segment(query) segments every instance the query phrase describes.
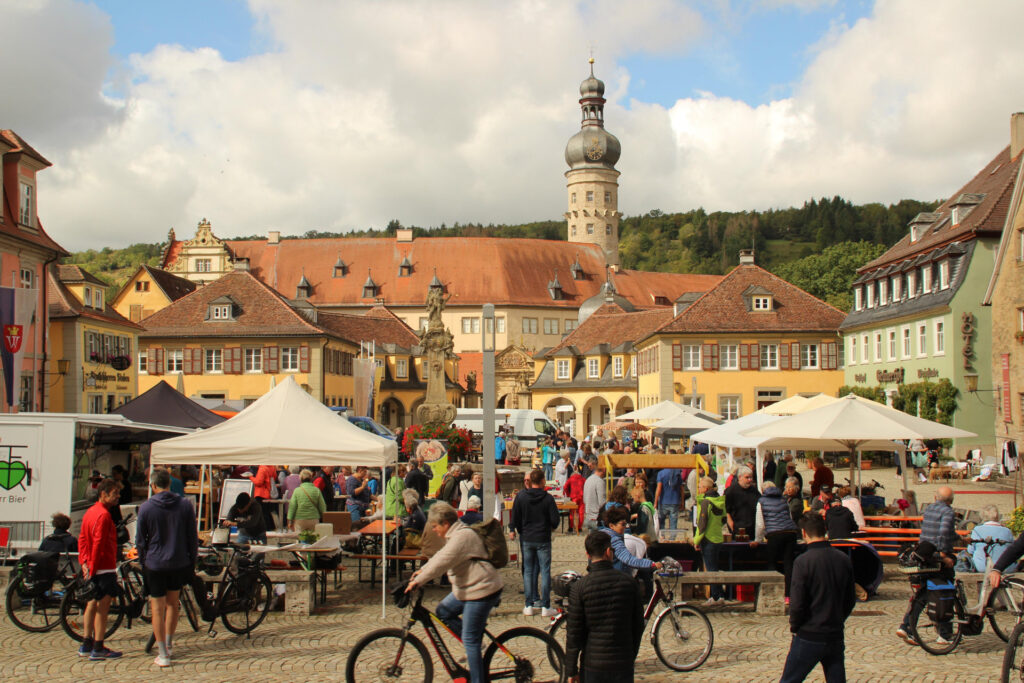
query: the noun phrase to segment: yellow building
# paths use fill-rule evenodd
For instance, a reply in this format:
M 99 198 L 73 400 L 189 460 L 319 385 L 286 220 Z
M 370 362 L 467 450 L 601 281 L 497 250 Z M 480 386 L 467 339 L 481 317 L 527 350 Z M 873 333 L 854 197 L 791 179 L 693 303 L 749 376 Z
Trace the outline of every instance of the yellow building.
M 126 319 L 113 309 L 105 305 L 106 284 L 80 267 L 72 265 L 60 265 L 48 272 L 50 339 L 52 355 L 58 367 L 68 366 L 63 373 L 50 373 L 52 386 L 48 388 L 50 399 L 48 408 L 52 412 L 76 412 L 105 413 L 137 397 L 137 377 L 134 360 L 140 326 Z
M 741 263 L 715 287 L 694 301 L 678 303 L 676 316 L 637 344 L 638 404 L 639 409 L 669 399 L 719 413 L 726 419 L 737 418 L 795 394 L 836 394 L 844 379 L 839 366 L 838 328 L 845 314 L 755 265 L 751 252 L 741 252 Z
M 116 295 L 111 305 L 118 313 L 134 322 L 138 322 L 196 289 L 196 283 L 163 270 L 142 264 Z
M 673 309 L 658 309 L 636 312 L 626 311 L 609 296 L 608 301 L 591 314 L 557 346 L 538 354 L 535 358 L 535 377 L 531 387 L 533 408 L 543 410 L 552 420 L 562 424 L 579 438 L 618 415 L 631 411 L 637 406 L 637 384 L 635 343 L 672 319 Z

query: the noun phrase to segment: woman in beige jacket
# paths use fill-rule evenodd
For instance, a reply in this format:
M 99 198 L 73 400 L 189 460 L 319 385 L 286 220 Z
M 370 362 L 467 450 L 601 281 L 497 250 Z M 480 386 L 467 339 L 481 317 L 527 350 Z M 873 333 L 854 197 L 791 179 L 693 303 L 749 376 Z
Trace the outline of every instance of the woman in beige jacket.
M 490 611 L 500 603 L 503 582 L 497 570 L 485 559 L 487 555 L 483 542 L 474 530 L 459 521 L 456 511 L 448 503 L 436 502 L 428 510 L 427 527 L 446 539 L 445 545 L 420 569 L 414 573 L 410 579 L 408 590 L 421 586 L 447 572 L 453 591 L 437 605 L 435 613 L 453 632 L 460 633 L 465 650 L 472 683 L 480 683 L 484 680 L 481 649 L 482 637 Z

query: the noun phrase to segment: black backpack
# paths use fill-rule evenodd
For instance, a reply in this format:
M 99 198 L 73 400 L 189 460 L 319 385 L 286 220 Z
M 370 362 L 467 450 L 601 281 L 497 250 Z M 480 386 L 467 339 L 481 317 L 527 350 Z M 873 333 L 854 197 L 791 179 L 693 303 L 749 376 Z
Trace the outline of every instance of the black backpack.
M 44 551 L 38 551 L 22 556 L 17 565 L 17 571 L 22 578 L 21 589 L 22 595 L 26 597 L 38 597 L 44 595 L 52 586 L 57 576 L 59 553 Z

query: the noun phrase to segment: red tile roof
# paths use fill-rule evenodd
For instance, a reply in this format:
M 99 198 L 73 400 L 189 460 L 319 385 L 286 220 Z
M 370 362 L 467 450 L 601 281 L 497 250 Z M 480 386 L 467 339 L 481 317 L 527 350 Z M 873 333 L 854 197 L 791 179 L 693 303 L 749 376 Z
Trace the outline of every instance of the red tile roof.
M 4 129 L 0 131 L 0 137 L 3 137 L 8 144 L 12 147 L 11 152 L 20 152 L 35 159 L 35 160 L 48 167 L 53 166 L 50 162 L 16 133 L 12 130 L 8 129 Z
M 168 298 L 171 301 L 175 301 L 195 290 L 197 286 L 194 282 L 164 270 L 146 265 L 142 265 L 140 268 L 147 272 L 151 278 Z
M 60 281 L 64 283 L 81 283 L 85 282 L 105 287 L 111 286 L 110 285 L 79 266 L 71 264 L 56 265 L 57 275 Z
M 778 333 L 811 332 L 836 333 L 845 316 L 844 313 L 756 265 L 740 265 L 724 277 L 720 284 L 708 292 L 655 332 L 660 333 L 720 333 L 725 332 Z M 771 293 L 773 300 L 773 310 L 769 312 L 749 310 L 743 294 L 751 287 L 761 287 Z
M 625 343 L 633 343 L 648 336 L 673 318 L 673 308 L 662 308 L 644 311 L 626 312 L 614 304 L 605 303 L 558 344 L 547 351 L 544 355 L 549 358 L 562 349 L 573 347 L 582 354 L 586 354 L 599 345 L 606 343 L 611 350 Z
M 235 271 L 197 289 L 142 320 L 145 337 L 237 337 L 306 336 L 323 334 L 323 331 L 290 306 L 281 296 L 247 272 Z M 206 320 L 211 301 L 228 295 L 238 303 L 235 312 L 235 319 L 231 321 Z
M 266 240 L 225 240 L 235 258 L 248 259 L 252 274 L 289 297 L 304 274 L 314 288 L 308 300 L 317 305 L 371 305 L 375 297 L 363 298 L 363 286 L 369 272 L 387 306 L 422 306 L 435 271 L 452 296 L 449 306 L 513 303 L 520 305 L 574 309 L 599 291 L 605 279 L 604 254 L 598 246 L 552 240 L 473 237 L 420 237 L 411 242 L 399 242 L 394 238 L 282 239 L 278 245 L 268 245 Z M 613 274 L 616 290 L 638 308 L 655 308 L 655 297 L 663 297 L 670 302 L 686 291 L 706 291 L 720 281 L 721 276 L 645 272 L 624 270 Z M 557 274 L 564 299 L 553 301 L 547 287 Z M 175 241 L 169 246 L 165 266 L 169 266 L 179 255 L 181 242 Z M 578 259 L 587 278 L 574 281 L 569 267 Z M 399 266 L 406 257 L 414 265 L 411 275 L 399 278 Z M 334 265 L 340 257 L 349 269 L 345 277 L 334 277 Z
M 21 227 L 16 220 L 18 215 L 17 196 L 11 196 L 15 193 L 3 192 L 3 206 L 0 206 L 0 213 L 5 219 L 0 222 L 0 234 L 5 234 L 15 239 L 33 244 L 55 252 L 59 256 L 65 256 L 69 255 L 67 251 L 53 240 L 46 232 L 37 214 L 34 229 Z M 8 129 L 0 130 L 0 138 L 11 148 L 5 151 L 6 155 L 20 153 L 33 158 L 40 163 L 46 166 L 53 165 L 13 131 Z
M 49 320 L 82 318 L 111 323 L 127 328 L 142 330 L 141 326 L 126 319 L 109 306 L 104 306 L 103 310 L 85 307 L 79 299 L 73 295 L 52 270 L 47 270 L 47 284 L 48 316 Z
M 405 349 L 419 344 L 419 337 L 407 324 L 384 307 L 376 306 L 364 315 L 360 315 L 318 311 L 317 319 L 319 326 L 338 337 L 357 344 L 364 341 L 372 341 L 378 344 L 393 344 Z
M 994 236 L 1001 235 L 1010 203 L 1016 177 L 1023 154 L 1011 160 L 1008 146 L 1001 151 L 972 179 L 934 211 L 939 217 L 934 224 L 922 227 L 923 235 L 916 241 L 911 243 L 909 233 L 880 257 L 864 265 L 858 272 L 865 272 L 915 256 L 954 241 L 970 239 L 982 234 Z M 962 194 L 985 194 L 983 198 L 959 225 L 953 226 L 950 219 L 953 206 Z

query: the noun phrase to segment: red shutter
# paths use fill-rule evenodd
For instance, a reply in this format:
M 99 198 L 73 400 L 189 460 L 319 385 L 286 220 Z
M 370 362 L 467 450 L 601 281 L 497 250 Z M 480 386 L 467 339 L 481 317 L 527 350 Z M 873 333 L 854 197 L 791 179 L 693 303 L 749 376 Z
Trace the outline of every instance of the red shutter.
M 279 350 L 277 346 L 266 346 L 264 349 L 265 373 L 275 374 L 278 373 L 278 352 Z
M 711 344 L 712 356 L 712 370 L 719 370 L 719 365 L 720 345 L 716 344 Z
M 672 343 L 672 370 L 682 370 L 682 358 L 681 343 Z
M 303 345 L 299 347 L 299 371 L 307 374 L 310 370 L 310 350 L 308 345 Z
M 786 343 L 779 344 L 779 366 L 781 370 L 786 370 L 790 369 L 790 345 Z M 798 368 L 798 358 L 794 358 L 794 368 Z
M 759 369 L 760 353 L 760 345 L 755 343 L 756 344 L 750 344 L 749 347 L 750 369 L 755 370 Z
M 790 346 L 791 350 L 792 365 L 793 369 L 801 369 L 801 357 L 800 342 L 792 342 Z
M 712 352 L 713 345 L 706 343 L 702 345 L 702 370 L 711 370 L 713 361 Z
M 224 351 L 224 372 L 232 374 L 241 374 L 241 347 L 226 347 Z
M 749 352 L 748 345 L 744 344 L 739 344 L 739 366 L 741 370 L 746 370 L 750 369 L 749 360 Z

